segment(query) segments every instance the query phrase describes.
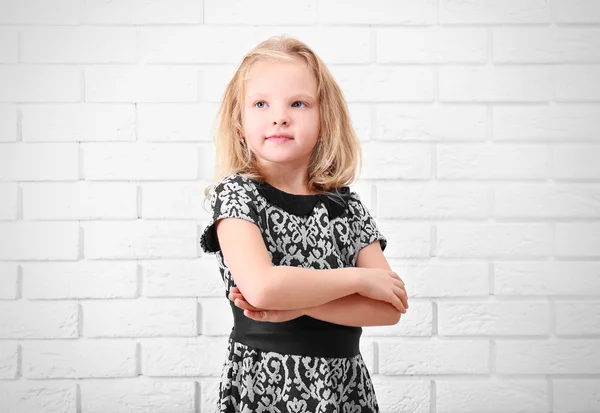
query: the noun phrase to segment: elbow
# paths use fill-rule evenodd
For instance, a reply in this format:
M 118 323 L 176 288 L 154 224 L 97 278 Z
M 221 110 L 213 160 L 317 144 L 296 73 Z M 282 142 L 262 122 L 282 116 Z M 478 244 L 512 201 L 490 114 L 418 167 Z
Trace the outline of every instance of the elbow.
M 388 313 L 387 321 L 386 325 L 394 325 L 398 323 L 403 313 L 400 311 L 395 307 L 390 304 L 389 306 Z
M 271 284 L 272 277 L 267 272 L 269 271 L 263 271 L 263 276 L 255 276 L 250 278 L 255 281 L 243 287 L 238 286 L 246 301 L 251 305 L 257 308 L 267 310 L 272 303 L 271 303 L 273 295 L 271 293 L 273 287 Z
M 400 320 L 402 313 L 396 309 L 395 308 L 393 315 L 390 326 L 391 325 L 394 325 L 398 323 Z

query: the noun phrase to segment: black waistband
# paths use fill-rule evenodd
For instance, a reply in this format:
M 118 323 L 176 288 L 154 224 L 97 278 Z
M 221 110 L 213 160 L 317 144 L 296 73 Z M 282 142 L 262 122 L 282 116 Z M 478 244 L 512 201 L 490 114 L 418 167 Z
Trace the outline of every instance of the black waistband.
M 234 317 L 234 327 L 230 335 L 231 339 L 251 347 L 265 351 L 272 351 L 284 354 L 302 355 L 317 357 L 352 357 L 360 354 L 359 344 L 362 331 L 362 327 L 349 327 L 326 322 L 305 316 L 285 322 L 277 323 L 255 321 L 245 316 L 242 310 L 230 302 Z

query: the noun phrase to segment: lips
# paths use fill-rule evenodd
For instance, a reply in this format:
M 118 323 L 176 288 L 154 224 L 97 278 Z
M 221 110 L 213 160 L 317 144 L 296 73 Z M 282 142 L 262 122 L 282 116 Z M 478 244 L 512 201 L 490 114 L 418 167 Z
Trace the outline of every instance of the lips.
M 266 138 L 269 139 L 273 138 L 281 140 L 282 139 L 293 139 L 291 135 L 287 134 L 277 134 L 269 136 Z

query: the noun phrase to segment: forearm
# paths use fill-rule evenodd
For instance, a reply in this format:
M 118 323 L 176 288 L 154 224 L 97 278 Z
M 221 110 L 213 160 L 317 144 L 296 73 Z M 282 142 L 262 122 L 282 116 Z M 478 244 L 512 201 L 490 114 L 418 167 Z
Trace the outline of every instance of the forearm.
M 356 267 L 350 267 L 325 270 L 310 269 L 288 266 L 273 266 L 267 277 L 262 293 L 254 306 L 269 310 L 289 310 L 316 307 L 349 295 L 359 292 L 361 288 L 361 269 Z
M 391 325 L 395 324 L 399 321 L 401 314 L 396 308 L 387 302 L 375 300 L 356 294 L 352 294 L 315 307 L 304 309 L 304 314 L 316 319 L 346 326 L 370 326 Z

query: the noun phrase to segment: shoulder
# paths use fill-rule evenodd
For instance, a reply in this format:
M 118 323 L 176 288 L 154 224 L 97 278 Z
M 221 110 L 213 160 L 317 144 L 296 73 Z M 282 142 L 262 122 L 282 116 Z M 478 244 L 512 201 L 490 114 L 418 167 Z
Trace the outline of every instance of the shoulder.
M 210 199 L 212 209 L 234 208 L 237 206 L 243 206 L 244 209 L 249 208 L 257 209 L 257 196 L 256 188 L 251 179 L 236 173 L 224 177 L 215 184 L 212 189 Z
M 255 187 L 250 179 L 238 173 L 234 173 L 224 177 L 217 182 L 214 186 L 213 192 L 213 196 L 224 194 L 228 195 L 229 194 L 235 195 L 236 194 L 242 194 L 253 195 Z
M 355 213 L 359 213 L 363 211 L 364 207 L 364 205 L 359 194 L 355 191 L 348 187 L 348 190 L 346 198 L 348 206 L 351 212 Z

